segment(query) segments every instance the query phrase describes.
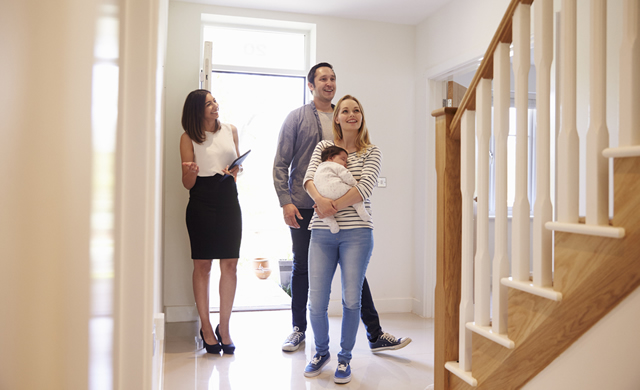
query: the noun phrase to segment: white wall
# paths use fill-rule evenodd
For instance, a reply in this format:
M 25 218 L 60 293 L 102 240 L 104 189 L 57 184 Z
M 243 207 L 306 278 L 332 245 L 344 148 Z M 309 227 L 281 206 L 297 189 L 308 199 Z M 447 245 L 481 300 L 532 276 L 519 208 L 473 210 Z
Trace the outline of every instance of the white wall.
M 412 287 L 414 224 L 414 174 L 413 153 L 415 121 L 414 97 L 415 27 L 357 20 L 211 6 L 174 1 L 170 3 L 166 77 L 164 228 L 164 301 L 168 321 L 195 320 L 194 301 L 191 286 L 192 265 L 184 215 L 189 193 L 181 186 L 178 140 L 181 133 L 180 118 L 183 103 L 187 93 L 198 87 L 200 31 L 200 13 L 207 13 L 313 23 L 317 24 L 316 61 L 327 61 L 334 65 L 338 82 L 336 99 L 348 93 L 358 97 L 363 104 L 372 140 L 383 152 L 383 166 L 381 175 L 387 178 L 388 188 L 376 189 L 372 198 L 375 218 L 375 248 L 367 274 L 378 310 L 382 312 L 407 312 L 412 310 L 414 299 Z M 334 314 L 340 303 L 338 277 L 334 281 L 331 310 Z
M 637 390 L 640 385 L 640 369 L 638 348 L 640 344 L 640 332 L 637 331 L 640 320 L 640 289 L 636 289 L 633 293 L 597 323 L 575 343 L 534 378 L 522 388 L 526 390 L 561 390 L 570 389 L 593 390 L 609 389 L 624 390 Z

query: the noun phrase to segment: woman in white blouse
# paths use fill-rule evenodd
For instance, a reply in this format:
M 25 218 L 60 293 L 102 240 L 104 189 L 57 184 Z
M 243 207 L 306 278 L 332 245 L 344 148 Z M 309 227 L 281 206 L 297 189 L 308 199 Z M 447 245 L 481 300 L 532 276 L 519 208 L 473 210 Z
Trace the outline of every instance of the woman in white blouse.
M 234 354 L 235 348 L 230 336 L 229 324 L 237 283 L 237 267 L 242 230 L 241 212 L 235 180 L 241 167 L 237 166 L 229 170 L 229 165 L 239 156 L 238 133 L 236 126 L 220 122 L 219 117 L 219 105 L 208 90 L 199 89 L 191 92 L 186 98 L 183 110 L 182 121 L 184 132 L 180 139 L 180 151 L 182 163 L 182 182 L 184 187 L 189 190 L 190 197 L 186 212 L 186 221 L 190 242 L 194 268 L 193 275 L 193 288 L 196 305 L 201 322 L 200 336 L 208 353 L 217 354 L 222 350 L 225 354 Z M 209 318 L 209 279 L 213 259 L 220 259 L 221 278 L 219 283 L 220 299 L 220 322 L 214 331 Z

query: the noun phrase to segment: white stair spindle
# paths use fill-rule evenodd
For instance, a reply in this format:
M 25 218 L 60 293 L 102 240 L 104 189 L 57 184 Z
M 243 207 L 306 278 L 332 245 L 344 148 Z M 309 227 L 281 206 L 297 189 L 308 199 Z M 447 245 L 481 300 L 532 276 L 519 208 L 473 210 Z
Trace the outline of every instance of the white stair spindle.
M 529 277 L 530 268 L 529 259 L 529 210 L 519 203 L 529 205 L 527 197 L 527 156 L 529 116 L 528 112 L 527 73 L 520 68 L 529 64 L 529 30 L 522 27 L 514 14 L 513 32 L 514 36 L 514 63 L 516 111 L 516 147 L 517 151 L 516 162 L 516 197 L 513 208 L 512 253 L 512 278 L 502 278 L 503 285 L 559 302 L 562 298 L 562 294 L 552 289 L 552 233 L 544 227 L 552 218 L 552 209 L 550 193 L 550 71 L 552 59 L 552 51 L 548 41 L 552 31 L 547 28 L 550 3 L 537 2 L 536 12 L 536 38 L 535 61 L 539 74 L 538 79 L 538 89 L 543 92 L 538 94 L 537 104 L 539 108 L 537 114 L 542 125 L 537 128 L 536 141 L 536 198 L 534 206 L 533 237 L 533 257 L 534 283 L 530 282 Z M 530 14 L 519 16 L 525 24 Z M 524 9 L 525 5 L 521 4 L 518 9 Z M 527 243 L 524 248 L 519 248 L 523 243 Z M 547 46 L 539 47 L 544 41 Z M 538 13 L 542 13 L 543 17 L 539 17 Z
M 623 25 L 623 34 L 620 58 L 620 95 L 619 106 L 620 110 L 619 117 L 619 146 L 624 147 L 640 145 L 640 100 L 640 0 L 624 0 Z
M 557 218 L 559 222 L 568 223 L 578 223 L 579 213 L 579 140 L 576 122 L 576 50 L 576 0 L 563 0 L 561 15 L 561 47 L 560 60 L 561 126 L 557 144 L 558 164 L 557 189 L 558 193 Z M 549 24 L 542 25 L 540 34 L 544 35 L 547 30 L 549 35 L 553 32 L 552 16 L 549 16 Z M 537 96 L 541 97 L 544 93 L 537 89 Z M 536 37 L 536 48 L 537 50 L 539 41 Z M 548 47 L 550 57 L 551 55 L 552 47 Z M 540 130 L 541 123 L 538 119 L 538 129 Z M 540 120 L 540 109 L 538 109 L 539 118 Z M 551 37 L 549 44 L 552 45 Z M 535 7 L 540 3 L 536 2 Z
M 586 224 L 609 226 L 609 159 L 603 156 L 602 151 L 609 146 L 609 134 L 606 122 L 606 25 L 607 5 L 606 0 L 591 0 L 590 79 L 590 91 L 589 126 L 586 143 Z
M 476 92 L 477 139 L 478 145 L 478 153 L 477 194 L 478 200 L 477 213 L 477 245 L 474 268 L 474 299 L 475 303 L 474 310 L 474 321 L 477 326 L 490 326 L 490 270 L 491 266 L 488 245 L 489 219 L 488 215 L 489 203 L 489 162 L 491 127 L 491 80 L 483 78 L 479 81 Z
M 467 110 L 462 116 L 461 123 L 461 184 L 462 206 L 462 241 L 461 264 L 461 293 L 459 331 L 459 363 L 460 369 L 466 372 L 471 371 L 472 339 L 472 331 L 465 327 L 467 322 L 473 322 L 473 276 L 474 246 L 474 213 L 475 169 L 475 112 Z
M 528 79 L 530 68 L 530 5 L 521 3 L 516 9 L 513 19 L 513 71 L 515 80 L 516 132 L 516 184 L 514 204 L 512 210 L 512 276 L 514 280 L 529 281 L 530 267 L 529 251 L 530 247 L 530 205 L 528 196 Z
M 545 223 L 552 220 L 552 209 L 550 197 L 550 81 L 551 64 L 553 59 L 553 0 L 539 0 L 534 3 L 535 11 L 535 19 L 534 38 L 535 42 L 534 57 L 536 69 L 537 122 L 536 145 L 536 199 L 534 205 L 533 244 L 533 285 L 540 287 L 550 287 L 552 283 L 552 239 L 551 232 L 545 229 Z M 578 144 L 575 123 L 576 114 L 575 97 L 575 0 L 564 0 L 563 5 L 568 2 L 573 3 L 573 68 L 572 81 L 563 83 L 562 96 L 565 101 L 573 89 L 572 109 L 573 113 L 573 132 L 565 131 L 565 148 L 558 151 L 559 164 L 564 160 L 559 157 L 567 157 L 568 149 L 575 147 L 575 166 L 576 192 L 578 174 L 577 169 Z M 558 191 L 568 191 L 567 186 L 561 182 L 569 180 L 566 175 L 569 171 L 559 166 Z M 577 222 L 577 206 L 578 198 L 576 193 L 572 201 L 576 204 L 576 215 L 575 222 Z M 558 198 L 558 209 L 560 214 L 560 192 Z M 563 126 L 569 125 L 568 120 L 563 120 Z M 565 21 L 563 17 L 563 28 L 567 28 Z M 563 118 L 567 116 L 563 107 Z M 562 198 L 566 204 L 568 198 Z M 564 62 L 563 69 L 567 67 Z M 563 45 L 564 50 L 568 49 Z
M 509 276 L 508 239 L 508 203 L 507 199 L 508 183 L 508 146 L 510 95 L 510 68 L 509 43 L 499 43 L 496 48 L 493 61 L 494 65 L 494 131 L 495 153 L 495 236 L 492 285 L 492 331 L 499 334 L 507 334 L 507 296 L 508 288 L 500 283 L 501 279 Z

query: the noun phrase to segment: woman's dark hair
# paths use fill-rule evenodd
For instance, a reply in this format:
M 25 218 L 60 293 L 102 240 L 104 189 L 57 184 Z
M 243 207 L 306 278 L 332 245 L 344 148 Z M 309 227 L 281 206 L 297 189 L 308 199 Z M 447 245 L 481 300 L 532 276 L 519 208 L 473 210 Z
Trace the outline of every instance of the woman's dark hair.
M 190 139 L 199 144 L 201 144 L 206 138 L 204 130 L 202 128 L 206 98 L 210 92 L 203 89 L 199 89 L 191 92 L 187 97 L 184 104 L 182 116 L 182 126 Z
M 326 62 L 322 62 L 313 66 L 308 73 L 307 79 L 309 83 L 311 83 L 315 88 L 315 78 L 316 70 L 319 68 L 323 67 L 327 67 L 333 70 L 333 66 L 330 64 Z
M 325 148 L 321 153 L 321 161 L 324 162 L 344 152 L 348 155 L 348 152 L 344 149 L 338 146 L 333 145 Z

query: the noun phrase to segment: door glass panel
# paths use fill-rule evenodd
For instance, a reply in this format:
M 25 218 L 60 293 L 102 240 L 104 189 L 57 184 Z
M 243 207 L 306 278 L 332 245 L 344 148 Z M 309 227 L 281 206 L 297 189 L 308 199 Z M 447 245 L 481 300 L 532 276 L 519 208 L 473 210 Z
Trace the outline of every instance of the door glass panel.
M 266 68 L 274 69 L 306 70 L 305 57 L 305 37 L 303 33 L 291 32 L 265 31 L 218 26 L 204 26 L 204 41 L 211 41 L 213 45 L 213 64 L 218 65 Z
M 220 72 L 214 71 L 212 75 L 211 92 L 218 102 L 221 121 L 235 125 L 238 129 L 240 150 L 241 154 L 250 149 L 251 153 L 243 163 L 243 171 L 238 178 L 237 183 L 240 203 L 242 208 L 243 232 L 240 253 L 239 273 L 255 258 L 268 258 L 271 272 L 269 279 L 276 283 L 289 283 L 279 280 L 278 259 L 291 259 L 291 239 L 289 229 L 284 222 L 280 205 L 274 188 L 272 170 L 280 128 L 287 115 L 293 110 L 303 105 L 306 85 L 305 77 L 283 76 Z M 239 286 L 234 305 L 234 310 L 259 307 L 291 307 L 287 296 L 269 299 L 252 295 L 246 303 Z M 218 293 L 211 293 L 210 304 L 213 309 L 218 305 Z

